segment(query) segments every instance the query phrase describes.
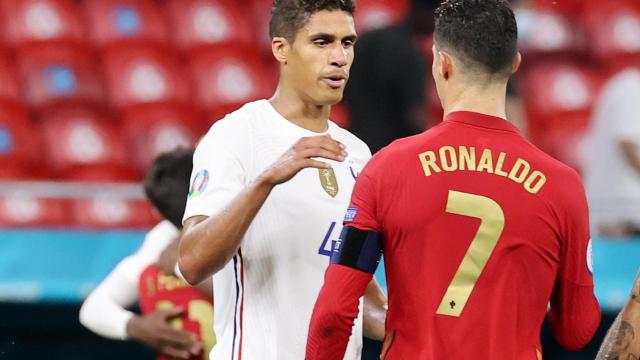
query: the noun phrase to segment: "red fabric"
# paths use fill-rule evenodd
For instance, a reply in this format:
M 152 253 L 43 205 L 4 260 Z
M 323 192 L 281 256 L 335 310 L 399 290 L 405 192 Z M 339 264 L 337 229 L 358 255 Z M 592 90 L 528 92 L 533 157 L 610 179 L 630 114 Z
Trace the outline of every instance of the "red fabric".
M 575 171 L 551 158 L 526 141 L 512 125 L 502 119 L 470 112 L 457 112 L 449 115 L 444 122 L 423 134 L 398 141 L 376 154 L 358 178 L 350 207 L 358 209 L 354 221 L 345 224 L 365 230 L 380 231 L 383 237 L 389 299 L 386 331 L 395 334 L 386 359 L 437 359 L 444 358 L 508 360 L 535 360 L 540 345 L 540 330 L 551 298 L 557 334 L 564 345 L 571 349 L 583 347 L 594 333 L 600 320 L 600 313 L 593 292 L 593 280 L 587 266 L 587 245 L 589 238 L 588 210 L 582 183 Z M 459 210 L 447 211 L 452 191 L 467 194 L 461 207 L 470 206 L 468 196 L 486 198 L 483 202 L 497 204 L 503 214 L 492 218 L 503 218 L 504 224 L 495 247 L 490 254 L 473 287 L 459 317 L 438 314 L 438 308 L 482 223 L 480 217 L 466 216 Z M 476 149 L 476 167 L 485 149 L 492 151 L 491 171 L 472 171 L 441 165 L 440 173 L 430 167 L 428 176 L 418 155 L 432 150 L 439 159 L 440 148 L 450 146 L 457 156 L 460 146 Z M 516 159 L 526 160 L 532 171 L 537 170 L 546 175 L 546 183 L 535 193 L 526 191 L 524 185 L 505 176 L 514 166 Z M 498 167 L 500 153 L 504 153 L 502 167 Z
M 180 307 L 185 310 L 183 314 L 175 320 L 173 324 L 185 331 L 196 334 L 199 340 L 207 337 L 211 348 L 215 342 L 215 337 L 213 333 L 213 305 L 211 300 L 194 288 L 174 276 L 162 273 L 155 265 L 151 265 L 141 274 L 139 283 L 140 291 L 140 306 L 143 314 L 147 314 L 159 309 Z M 207 360 L 210 348 L 205 348 L 200 356 L 192 356 L 189 360 Z M 169 356 L 159 355 L 157 360 L 170 360 Z
M 315 305 L 310 324 L 305 360 L 339 360 L 343 359 L 354 322 L 358 314 L 359 298 L 363 296 L 367 286 L 371 280 L 372 274 L 341 265 L 331 264 L 325 274 L 325 281 Z

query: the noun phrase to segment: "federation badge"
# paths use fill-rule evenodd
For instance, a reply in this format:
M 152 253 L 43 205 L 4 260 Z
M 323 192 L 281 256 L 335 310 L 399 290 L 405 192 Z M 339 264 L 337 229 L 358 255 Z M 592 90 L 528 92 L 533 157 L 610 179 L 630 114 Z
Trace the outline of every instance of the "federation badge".
M 321 184 L 324 189 L 330 196 L 335 198 L 338 194 L 339 190 L 337 179 L 334 171 L 331 167 L 330 169 L 319 169 L 319 173 Z
M 195 176 L 192 182 L 189 192 L 189 197 L 198 197 L 202 195 L 206 188 L 208 184 L 209 180 L 209 173 L 206 169 L 198 172 Z
M 358 180 L 357 179 L 360 173 L 360 170 L 357 170 L 353 167 L 356 165 L 354 160 L 349 160 L 349 169 L 352 176 L 354 180 Z

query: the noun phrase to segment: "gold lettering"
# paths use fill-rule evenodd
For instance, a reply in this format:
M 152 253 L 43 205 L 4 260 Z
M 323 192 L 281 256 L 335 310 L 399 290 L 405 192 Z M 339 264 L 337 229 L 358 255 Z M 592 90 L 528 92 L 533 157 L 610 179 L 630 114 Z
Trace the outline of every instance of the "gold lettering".
M 476 155 L 474 147 L 468 148 L 464 146 L 459 146 L 459 170 L 463 170 L 476 171 Z
M 546 182 L 546 176 L 542 173 L 540 171 L 536 170 L 530 175 L 524 185 L 525 190 L 533 194 L 536 194 L 543 186 Z M 537 180 L 539 180 L 534 184 L 536 185 L 532 184 Z
M 494 173 L 497 175 L 505 177 L 508 175 L 505 171 L 502 170 L 506 156 L 506 153 L 502 152 L 501 152 L 498 159 Z
M 477 168 L 477 171 L 485 171 L 489 173 L 493 173 L 494 172 L 493 167 L 493 163 L 492 154 L 490 149 L 485 149 L 483 152 Z
M 522 159 L 518 158 L 515 163 L 513 167 L 509 173 L 508 177 L 515 182 L 520 184 L 524 182 L 528 175 L 530 170 L 530 166 L 528 162 Z M 517 172 L 522 170 L 519 175 Z
M 450 146 L 441 147 L 439 152 L 441 165 L 443 170 L 448 171 L 453 171 L 457 170 L 458 166 L 457 158 L 454 148 Z M 449 154 L 447 157 L 447 153 Z
M 427 151 L 418 155 L 422 164 L 425 176 L 431 176 L 431 168 L 436 174 L 442 171 L 436 163 L 436 157 L 434 151 Z

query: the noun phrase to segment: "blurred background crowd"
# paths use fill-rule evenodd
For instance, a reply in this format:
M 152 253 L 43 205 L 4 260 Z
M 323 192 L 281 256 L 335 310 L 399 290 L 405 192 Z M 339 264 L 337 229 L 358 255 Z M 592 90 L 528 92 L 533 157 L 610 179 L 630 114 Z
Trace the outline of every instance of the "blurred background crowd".
M 157 155 L 176 148 L 193 146 L 214 122 L 248 101 L 272 96 L 277 81 L 277 64 L 272 58 L 268 30 L 271 0 L 0 0 L 0 358 L 30 358 L 49 352 L 48 358 L 84 359 L 126 357 L 133 351 L 143 354 L 136 346 L 99 340 L 77 324 L 77 309 L 83 299 L 123 256 L 137 249 L 146 230 L 159 221 L 139 185 L 149 164 Z M 509 86 L 508 116 L 534 144 L 582 173 L 591 206 L 594 247 L 596 291 L 605 311 L 612 315 L 623 304 L 638 267 L 640 244 L 634 237 L 640 232 L 640 0 L 514 0 L 524 64 Z M 440 123 L 443 115 L 431 77 L 433 13 L 437 0 L 357 0 L 356 24 L 360 37 L 344 101 L 333 109 L 331 119 L 352 131 L 376 151 L 400 137 L 415 134 Z M 550 342 L 545 359 L 590 358 L 557 353 Z

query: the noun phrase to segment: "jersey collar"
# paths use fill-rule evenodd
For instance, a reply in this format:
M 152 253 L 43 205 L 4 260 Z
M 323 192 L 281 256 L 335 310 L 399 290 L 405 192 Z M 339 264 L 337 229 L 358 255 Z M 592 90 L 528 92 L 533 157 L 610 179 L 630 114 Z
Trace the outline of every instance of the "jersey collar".
M 505 119 L 480 113 L 467 111 L 457 111 L 449 113 L 445 118 L 444 121 L 448 121 L 462 123 L 475 126 L 518 133 L 520 132 L 518 128 Z

